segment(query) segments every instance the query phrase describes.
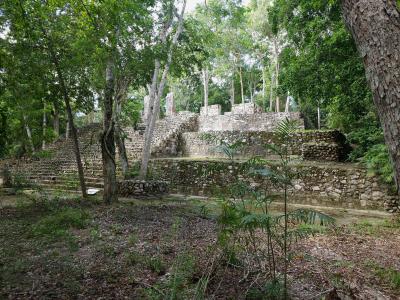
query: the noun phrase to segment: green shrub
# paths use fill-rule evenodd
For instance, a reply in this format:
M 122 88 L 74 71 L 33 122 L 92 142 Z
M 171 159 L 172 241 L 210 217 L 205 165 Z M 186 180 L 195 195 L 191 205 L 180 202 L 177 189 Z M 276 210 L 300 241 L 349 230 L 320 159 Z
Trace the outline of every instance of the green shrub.
M 54 154 L 54 151 L 50 150 L 41 150 L 41 151 L 34 153 L 32 156 L 35 158 L 41 159 L 52 158 Z
M 394 172 L 386 145 L 382 144 L 377 144 L 370 148 L 362 159 L 361 161 L 366 165 L 370 173 L 379 175 L 382 180 L 386 183 L 394 185 Z
M 157 257 L 152 257 L 146 260 L 146 264 L 149 269 L 159 275 L 161 275 L 165 274 L 166 270 L 166 267 L 161 257 L 159 256 L 155 256 Z
M 32 228 L 32 232 L 34 236 L 62 236 L 66 235 L 69 229 L 72 228 L 81 229 L 85 228 L 88 223 L 89 215 L 87 212 L 80 209 L 68 208 L 64 208 L 64 209 L 57 211 L 53 214 L 47 216 L 42 219 L 35 224 Z
M 18 190 L 25 189 L 23 188 L 28 188 L 33 186 L 26 175 L 20 172 L 16 173 L 15 173 L 12 179 L 12 187 L 13 187 Z

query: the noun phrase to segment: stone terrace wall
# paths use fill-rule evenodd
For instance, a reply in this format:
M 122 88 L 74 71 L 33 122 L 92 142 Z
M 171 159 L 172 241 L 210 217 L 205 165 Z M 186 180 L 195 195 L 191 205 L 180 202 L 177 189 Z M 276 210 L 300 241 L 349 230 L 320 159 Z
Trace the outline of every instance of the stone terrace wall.
M 367 175 L 367 170 L 354 164 L 315 164 L 310 163 L 293 165 L 293 171 L 298 173 L 298 178 L 294 182 L 294 187 L 290 193 L 291 202 L 351 208 L 386 209 L 390 211 L 395 211 L 400 209 L 397 196 L 391 194 L 388 187 L 380 182 L 378 177 L 371 177 Z M 150 161 L 150 171 L 155 179 L 169 181 L 170 191 L 195 195 L 213 195 L 215 188 L 223 190 L 229 188 L 229 185 L 239 180 L 243 181 L 252 186 L 259 186 L 274 192 L 278 192 L 267 179 L 250 177 L 244 169 L 243 163 L 227 161 L 175 159 L 159 159 Z
M 222 141 L 228 144 L 233 144 L 237 142 L 241 142 L 245 144 L 238 150 L 237 157 L 244 157 L 261 156 L 266 157 L 271 154 L 271 151 L 265 148 L 265 145 L 278 143 L 276 135 L 272 132 L 267 132 L 253 131 L 249 132 L 235 131 L 214 131 L 205 133 L 197 132 L 186 132 L 181 135 L 180 150 L 183 156 L 192 157 L 225 157 L 217 147 Z M 313 160 L 319 160 L 338 161 L 342 160 L 346 157 L 347 151 L 344 135 L 336 130 L 329 130 L 327 131 L 300 131 L 294 134 L 292 141 L 293 145 L 291 151 L 291 155 L 303 155 L 304 159 Z
M 231 114 L 208 116 L 199 116 L 199 132 L 220 131 L 273 131 L 279 123 L 286 118 L 297 120 L 300 129 L 304 129 L 304 120 L 300 117 L 300 113 L 261 113 L 257 114 Z
M 205 106 L 201 107 L 200 114 L 201 115 L 206 115 L 210 116 L 215 115 L 221 115 L 222 108 L 221 105 L 217 104 L 213 105 L 209 105 L 207 108 L 207 115 L 205 111 Z
M 168 193 L 168 186 L 166 182 L 162 181 L 154 181 L 132 180 L 123 180 L 117 182 L 117 190 L 119 195 L 124 197 L 128 197 L 133 196 L 137 197 L 160 196 Z
M 262 111 L 261 107 L 260 107 L 254 103 L 246 103 L 242 104 L 236 104 L 232 106 L 231 111 L 230 113 L 225 113 L 226 115 L 235 114 L 249 114 L 262 113 Z

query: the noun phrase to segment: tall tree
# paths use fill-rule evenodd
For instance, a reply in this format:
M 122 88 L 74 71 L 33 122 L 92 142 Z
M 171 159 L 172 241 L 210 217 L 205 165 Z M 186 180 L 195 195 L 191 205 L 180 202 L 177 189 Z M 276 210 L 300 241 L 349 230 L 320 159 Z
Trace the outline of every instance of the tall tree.
M 168 74 L 170 69 L 174 51 L 178 41 L 178 39 L 183 31 L 184 15 L 186 7 L 186 0 L 183 0 L 182 7 L 180 13 L 177 12 L 177 8 L 175 6 L 175 1 L 173 1 L 166 7 L 167 11 L 167 17 L 164 23 L 160 36 L 161 44 L 165 45 L 167 41 L 168 36 L 171 32 L 171 26 L 172 28 L 174 18 L 176 18 L 176 28 L 167 52 L 167 56 L 164 67 L 160 79 L 159 76 L 161 69 L 161 63 L 159 57 L 155 61 L 155 67 L 151 86 L 149 103 L 150 107 L 145 133 L 145 143 L 143 148 L 140 172 L 139 173 L 139 178 L 143 179 L 147 176 L 148 164 L 151 153 L 151 147 L 155 125 L 157 119 L 159 114 L 161 98 L 163 94 Z
M 395 172 L 395 179 L 399 193 L 400 191 L 400 13 L 398 5 L 395 0 L 343 0 L 343 12 L 345 21 L 352 34 L 364 62 L 367 79 L 372 90 L 374 100 L 383 128 L 386 143 L 388 146 Z

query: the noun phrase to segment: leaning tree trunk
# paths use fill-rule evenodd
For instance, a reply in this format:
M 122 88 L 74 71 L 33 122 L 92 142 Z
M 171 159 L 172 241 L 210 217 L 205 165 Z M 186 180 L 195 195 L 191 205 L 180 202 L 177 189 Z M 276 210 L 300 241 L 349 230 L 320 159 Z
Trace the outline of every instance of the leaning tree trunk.
M 383 127 L 386 144 L 387 144 L 394 167 L 396 184 L 400 194 L 400 13 L 395 0 L 343 0 L 343 11 L 345 22 L 352 34 L 358 49 L 363 59 L 367 78 L 373 93 L 374 102 Z
M 110 58 L 106 67 L 106 83 L 104 96 L 103 119 L 103 130 L 101 138 L 101 144 L 102 158 L 103 170 L 104 186 L 103 199 L 105 203 L 109 204 L 117 200 L 116 181 L 116 174 L 115 151 L 114 132 L 113 109 L 114 85 L 113 62 Z
M 160 103 L 169 70 L 172 60 L 173 52 L 174 48 L 178 41 L 178 39 L 183 30 L 183 19 L 186 6 L 186 0 L 184 0 L 183 3 L 181 12 L 178 18 L 178 27 L 176 32 L 170 45 L 169 46 L 167 58 L 161 78 L 158 84 L 158 73 L 160 69 L 160 63 L 158 59 L 155 60 L 155 70 L 153 76 L 153 80 L 150 95 L 150 102 L 152 106 L 149 110 L 149 115 L 145 135 L 145 141 L 142 154 L 141 167 L 140 165 L 139 178 L 141 179 L 145 179 L 147 175 L 148 168 L 148 164 L 150 159 L 151 153 L 151 147 L 155 125 L 157 119 L 159 114 L 160 107 Z M 167 26 L 166 26 L 161 38 L 162 42 L 165 43 L 166 41 L 166 35 L 171 23 Z
M 76 128 L 74 124 L 74 119 L 70 103 L 70 99 L 64 78 L 60 65 L 58 58 L 54 49 L 51 41 L 48 37 L 46 31 L 42 29 L 44 35 L 48 42 L 48 46 L 53 64 L 54 64 L 55 68 L 57 74 L 64 100 L 68 118 L 67 128 L 70 132 L 72 137 L 78 172 L 82 195 L 83 199 L 87 197 L 87 194 L 85 181 L 83 168 L 80 151 L 78 137 Z

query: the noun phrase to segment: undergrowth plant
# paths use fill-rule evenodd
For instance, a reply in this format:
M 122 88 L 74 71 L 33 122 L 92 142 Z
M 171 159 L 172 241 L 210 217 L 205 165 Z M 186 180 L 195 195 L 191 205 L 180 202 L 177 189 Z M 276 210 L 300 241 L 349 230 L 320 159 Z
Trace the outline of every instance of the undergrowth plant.
M 251 286 L 257 286 L 257 293 L 263 293 L 269 299 L 287 299 L 288 278 L 287 277 L 290 259 L 293 255 L 291 251 L 293 243 L 315 232 L 313 226 L 303 226 L 319 222 L 323 226 L 334 221 L 331 217 L 313 210 L 305 209 L 288 210 L 289 191 L 292 187 L 292 182 L 297 176 L 292 170 L 289 153 L 292 135 L 297 127 L 297 123 L 287 119 L 279 124 L 275 133 L 280 144 L 274 145 L 265 145 L 268 149 L 280 158 L 274 163 L 268 163 L 264 158 L 254 157 L 248 160 L 243 166 L 243 170 L 248 173 L 251 180 L 247 181 L 239 181 L 230 188 L 228 195 L 221 199 L 221 213 L 218 219 L 220 227 L 218 241 L 225 255 L 226 264 L 243 269 L 244 278 L 257 274 L 254 278 L 265 278 L 267 285 L 262 287 L 256 279 Z M 272 210 L 272 204 L 279 200 L 283 201 L 284 208 L 282 214 Z M 249 297 L 255 293 L 254 288 L 249 293 Z

